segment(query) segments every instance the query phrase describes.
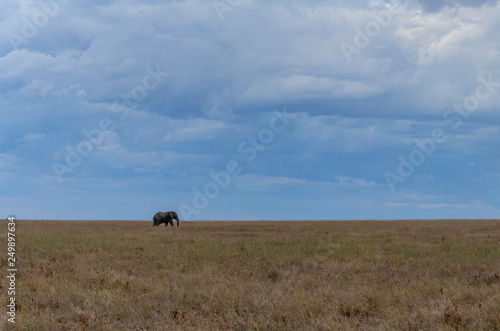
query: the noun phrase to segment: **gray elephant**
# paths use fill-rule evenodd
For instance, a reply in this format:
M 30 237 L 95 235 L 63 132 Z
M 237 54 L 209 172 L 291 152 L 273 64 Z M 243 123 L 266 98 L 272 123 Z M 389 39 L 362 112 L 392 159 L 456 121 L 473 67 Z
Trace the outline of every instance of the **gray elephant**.
M 177 222 L 177 226 L 179 226 L 179 219 L 177 213 L 173 211 L 168 211 L 170 212 L 159 212 L 154 215 L 153 220 L 153 226 L 158 226 L 164 222 L 167 227 L 169 223 L 173 228 L 173 220 L 174 218 Z

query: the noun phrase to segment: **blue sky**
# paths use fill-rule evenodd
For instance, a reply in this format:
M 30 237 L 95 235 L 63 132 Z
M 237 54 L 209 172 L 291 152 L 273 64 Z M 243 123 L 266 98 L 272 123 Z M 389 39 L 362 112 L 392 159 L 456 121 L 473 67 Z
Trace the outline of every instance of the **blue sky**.
M 500 218 L 499 190 L 500 182 L 500 42 L 500 1 L 294 1 L 233 0 L 229 1 L 56 1 L 3 1 L 0 5 L 0 179 L 0 213 L 24 219 L 105 219 L 150 220 L 156 211 L 177 210 L 182 219 L 200 220 Z

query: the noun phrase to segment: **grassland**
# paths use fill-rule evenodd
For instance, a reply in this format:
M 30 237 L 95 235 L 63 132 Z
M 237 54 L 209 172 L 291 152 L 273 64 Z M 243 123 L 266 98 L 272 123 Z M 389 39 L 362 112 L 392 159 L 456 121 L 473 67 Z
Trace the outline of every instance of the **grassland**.
M 472 220 L 441 221 L 350 222 L 182 222 L 180 228 L 153 228 L 150 222 L 90 222 L 18 221 L 16 231 L 18 264 L 16 329 L 21 330 L 470 330 L 500 330 L 500 221 Z M 5 253 L 1 258 L 6 267 L 6 224 L 1 223 L 0 232 Z M 6 279 L 2 276 L 1 300 L 6 304 Z M 4 326 L 6 307 L 1 312 Z

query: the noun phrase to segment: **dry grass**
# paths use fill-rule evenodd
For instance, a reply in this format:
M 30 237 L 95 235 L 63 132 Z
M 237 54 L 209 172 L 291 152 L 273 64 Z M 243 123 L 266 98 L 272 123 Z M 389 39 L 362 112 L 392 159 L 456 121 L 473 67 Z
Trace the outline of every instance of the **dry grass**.
M 18 221 L 16 230 L 18 263 L 17 297 L 18 307 L 17 329 L 22 330 L 464 330 L 500 330 L 500 221 L 458 221 L 347 222 L 183 222 L 180 228 L 153 228 L 150 222 L 82 222 Z M 1 287 L 2 301 L 6 303 L 5 278 Z M 4 223 L 0 230 L 3 239 L 8 226 Z M 2 256 L 2 265 L 6 266 L 6 256 Z

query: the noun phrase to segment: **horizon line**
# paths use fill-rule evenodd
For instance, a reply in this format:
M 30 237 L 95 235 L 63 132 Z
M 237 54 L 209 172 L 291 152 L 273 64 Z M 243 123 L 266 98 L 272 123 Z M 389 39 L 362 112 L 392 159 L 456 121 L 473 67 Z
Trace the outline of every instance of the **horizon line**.
M 418 218 L 414 219 L 246 219 L 217 219 L 195 220 L 182 220 L 179 222 L 306 222 L 313 221 L 335 222 L 358 221 L 365 222 L 388 221 L 449 221 L 472 220 L 500 220 L 500 218 Z M 105 222 L 150 222 L 153 220 L 124 219 L 22 219 L 16 217 L 14 221 L 55 221 L 59 222 L 70 221 Z M 7 218 L 3 219 L 7 221 Z

